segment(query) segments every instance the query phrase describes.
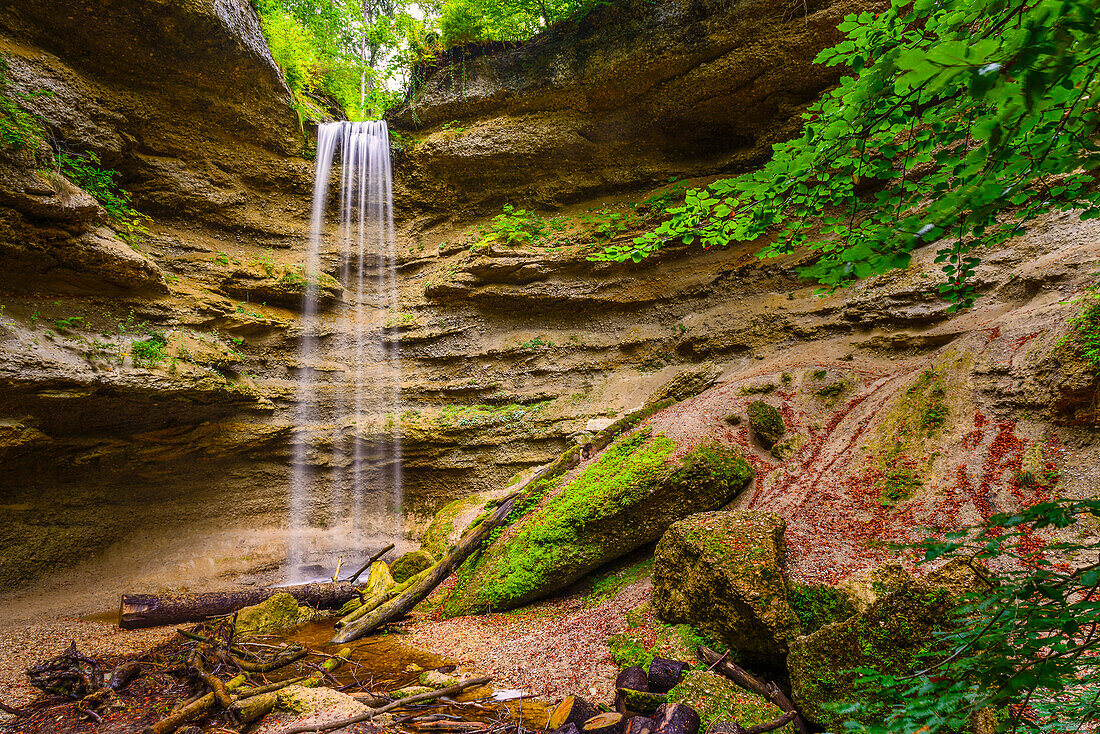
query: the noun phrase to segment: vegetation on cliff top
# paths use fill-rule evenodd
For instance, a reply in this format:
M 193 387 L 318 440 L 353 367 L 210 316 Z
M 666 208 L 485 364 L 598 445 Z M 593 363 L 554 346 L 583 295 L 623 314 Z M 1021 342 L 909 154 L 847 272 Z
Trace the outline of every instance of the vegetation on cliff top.
M 938 289 L 956 308 L 970 306 L 976 294 L 970 280 L 980 260 L 976 250 L 1017 235 L 1028 221 L 1049 211 L 1083 209 L 1082 218 L 1100 217 L 1100 196 L 1090 176 L 1100 161 L 1095 135 L 1100 116 L 1100 14 L 1092 0 L 893 0 L 887 12 L 850 15 L 839 25 L 847 38 L 818 56 L 820 64 L 849 66 L 854 72 L 808 110 L 802 136 L 775 147 L 773 158 L 757 171 L 692 191 L 668 221 L 630 243 L 608 247 L 597 259 L 640 260 L 668 241 L 699 242 L 705 247 L 751 240 L 773 232 L 760 256 L 776 256 L 806 246 L 820 256 L 800 272 L 830 288 L 908 265 L 914 249 L 935 242 L 945 279 Z

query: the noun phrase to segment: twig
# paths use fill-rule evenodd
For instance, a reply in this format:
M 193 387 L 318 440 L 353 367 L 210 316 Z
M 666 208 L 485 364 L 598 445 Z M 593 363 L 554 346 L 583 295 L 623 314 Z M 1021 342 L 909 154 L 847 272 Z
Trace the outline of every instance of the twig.
M 430 700 L 451 694 L 460 692 L 468 688 L 487 683 L 492 680 L 491 677 L 485 676 L 464 681 L 440 690 L 428 692 L 407 697 L 390 703 L 362 714 L 342 720 L 319 724 L 303 725 L 284 730 L 283 734 L 302 734 L 342 728 L 369 720 L 379 714 L 416 702 Z
M 24 709 L 13 707 L 2 702 L 0 702 L 0 710 L 8 714 L 20 717 L 29 715 L 29 713 Z
M 396 546 L 392 543 L 391 543 L 373 556 L 347 580 L 347 583 L 354 583 L 359 577 L 359 576 L 384 555 Z

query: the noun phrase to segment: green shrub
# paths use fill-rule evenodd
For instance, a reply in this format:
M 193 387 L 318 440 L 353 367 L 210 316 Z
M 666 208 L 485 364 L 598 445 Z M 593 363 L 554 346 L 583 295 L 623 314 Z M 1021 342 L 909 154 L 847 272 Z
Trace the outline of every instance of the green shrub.
M 158 361 L 162 358 L 164 348 L 167 343 L 165 335 L 159 332 L 151 334 L 148 339 L 132 342 L 130 346 L 131 353 L 135 366 L 146 366 L 151 365 Z
M 546 223 L 540 216 L 526 209 L 518 209 L 507 203 L 503 208 L 503 212 L 492 219 L 491 225 L 486 229 L 482 230 L 480 238 L 476 246 L 483 247 L 499 242 L 509 245 L 521 245 L 533 243 L 541 239 L 545 235 Z
M 60 151 L 55 155 L 59 172 L 86 191 L 100 203 L 114 222 L 120 236 L 127 242 L 134 243 L 149 233 L 146 225 L 150 218 L 133 208 L 131 195 L 117 184 L 118 171 L 103 167 L 97 154 L 91 152 L 76 154 Z
M 445 48 L 478 41 L 485 37 L 485 21 L 484 17 L 475 4 L 466 0 L 448 0 L 443 7 L 442 13 L 439 22 L 442 43 Z

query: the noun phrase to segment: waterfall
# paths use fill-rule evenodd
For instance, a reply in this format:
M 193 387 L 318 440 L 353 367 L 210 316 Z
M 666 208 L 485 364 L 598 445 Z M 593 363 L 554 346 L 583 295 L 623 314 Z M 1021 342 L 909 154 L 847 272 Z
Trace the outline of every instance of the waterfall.
M 288 581 L 299 582 L 318 578 L 335 552 L 355 555 L 381 539 L 398 540 L 401 533 L 400 363 L 396 332 L 390 329 L 398 307 L 392 203 L 392 173 L 389 134 L 385 121 L 328 123 L 319 126 L 310 235 L 305 265 L 306 281 L 301 318 L 300 369 L 297 384 L 296 433 L 292 442 Z M 336 258 L 345 298 L 336 316 L 322 314 L 318 301 L 317 277 L 324 257 Z M 337 153 L 340 157 L 337 221 L 326 228 L 330 185 Z

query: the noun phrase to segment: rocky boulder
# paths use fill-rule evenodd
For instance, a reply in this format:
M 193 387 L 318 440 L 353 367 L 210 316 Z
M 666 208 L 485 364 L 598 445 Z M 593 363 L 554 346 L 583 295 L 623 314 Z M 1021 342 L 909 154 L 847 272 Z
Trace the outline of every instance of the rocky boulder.
M 444 607 L 445 615 L 454 616 L 516 607 L 565 588 L 594 569 L 660 537 L 673 522 L 693 513 L 724 506 L 746 487 L 753 475 L 751 467 L 735 452 L 720 445 L 705 445 L 692 450 L 676 465 L 668 461 L 676 447 L 672 440 L 644 429 L 629 434 L 605 450 L 600 458 L 560 489 L 558 479 L 544 480 L 540 488 L 546 496 L 539 507 L 494 541 L 488 549 L 462 566 L 455 588 Z
M 785 580 L 785 521 L 772 513 L 748 510 L 700 513 L 673 524 L 657 546 L 653 578 L 654 586 L 653 599 L 658 615 L 668 622 L 685 622 L 714 633 L 746 658 L 769 664 L 786 652 L 788 640 L 798 634 L 798 621 L 788 602 Z
M 844 718 L 836 713 L 836 707 L 865 698 L 854 682 L 861 676 L 853 669 L 867 667 L 891 674 L 911 673 L 917 662 L 919 653 L 935 644 L 935 633 L 945 628 L 964 588 L 970 585 L 956 563 L 921 581 L 894 565 L 870 572 L 859 582 L 845 586 L 863 589 L 856 601 L 863 609 L 844 620 L 827 624 L 816 631 L 791 641 L 788 665 L 794 701 L 805 716 L 830 731 L 842 730 Z

